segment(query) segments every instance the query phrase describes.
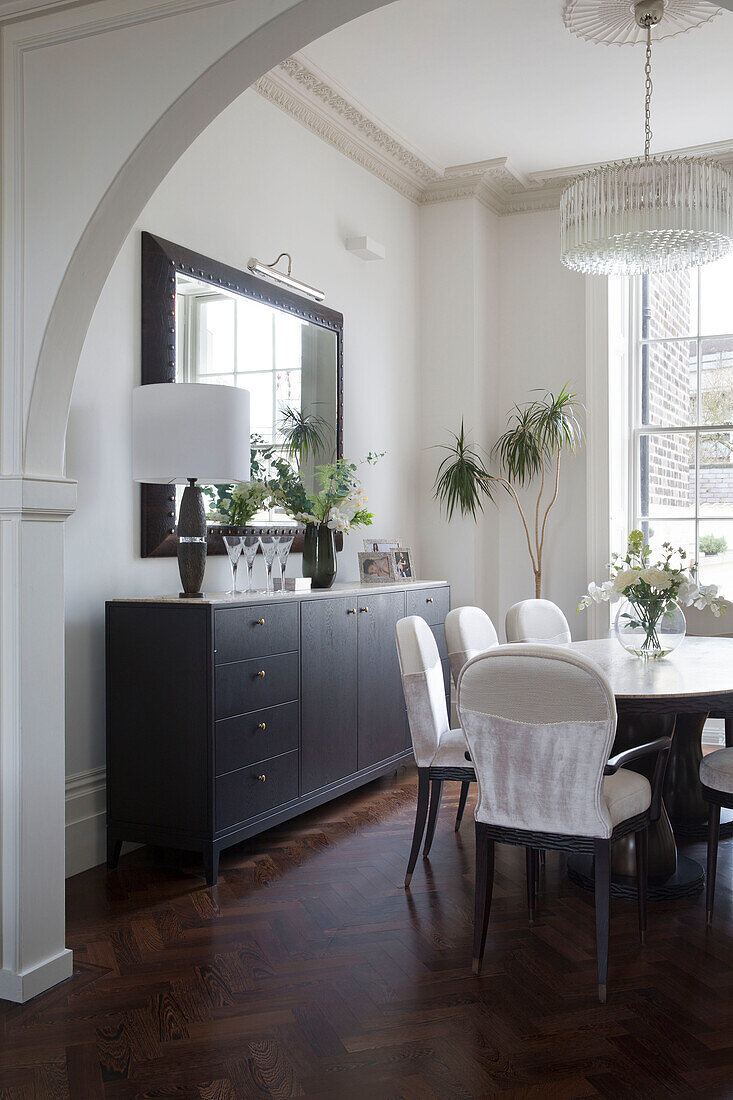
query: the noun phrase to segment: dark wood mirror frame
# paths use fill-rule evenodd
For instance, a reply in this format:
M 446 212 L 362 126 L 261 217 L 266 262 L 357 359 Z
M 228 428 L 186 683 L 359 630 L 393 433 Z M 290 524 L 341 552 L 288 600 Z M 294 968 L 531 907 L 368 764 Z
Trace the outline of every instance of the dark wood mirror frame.
M 141 324 L 142 333 L 141 384 L 176 382 L 175 341 L 176 273 L 180 272 L 296 315 L 310 322 L 335 332 L 337 339 L 337 412 L 336 439 L 337 457 L 343 457 L 343 315 L 335 311 L 239 270 L 147 233 L 142 232 L 142 279 Z M 175 556 L 177 552 L 174 487 L 143 484 L 141 488 L 141 556 Z M 222 535 L 228 533 L 283 534 L 296 530 L 292 551 L 303 551 L 304 527 L 260 526 L 249 527 L 210 526 L 208 530 L 208 554 L 225 554 Z M 337 532 L 337 549 L 343 548 L 343 536 Z

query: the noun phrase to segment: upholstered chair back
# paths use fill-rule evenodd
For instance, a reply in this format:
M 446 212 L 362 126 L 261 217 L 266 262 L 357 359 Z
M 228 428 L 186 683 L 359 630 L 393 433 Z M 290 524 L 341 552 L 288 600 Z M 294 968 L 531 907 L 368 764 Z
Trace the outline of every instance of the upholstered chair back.
M 417 615 L 400 619 L 396 625 L 396 639 L 404 692 L 415 759 L 419 767 L 429 767 L 436 754 L 442 737 L 450 730 L 441 660 L 434 636 L 426 621 Z
M 525 643 L 560 645 L 572 642 L 569 624 L 561 609 L 551 601 L 542 599 L 532 599 L 519 602 L 511 607 L 506 616 L 505 629 L 508 643 Z
M 608 839 L 612 831 L 612 821 L 602 794 L 604 768 L 610 753 L 616 726 L 616 706 L 611 688 L 599 669 L 583 657 L 560 647 L 521 645 L 500 646 L 476 657 L 463 668 L 458 685 L 458 711 L 477 777 L 479 794 L 475 815 L 479 822 L 531 831 Z
M 445 636 L 452 675 L 456 685 L 463 666 L 473 657 L 499 644 L 498 635 L 490 618 L 480 607 L 466 606 L 451 610 L 445 618 Z

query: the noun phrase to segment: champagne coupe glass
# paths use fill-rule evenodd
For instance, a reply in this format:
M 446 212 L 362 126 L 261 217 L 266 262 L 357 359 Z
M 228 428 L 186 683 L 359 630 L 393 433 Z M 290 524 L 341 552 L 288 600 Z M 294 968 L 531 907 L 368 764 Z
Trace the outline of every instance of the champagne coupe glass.
M 232 573 L 232 587 L 228 594 L 233 595 L 239 594 L 236 581 L 238 564 L 243 550 L 243 541 L 242 536 L 230 535 L 225 535 L 223 539 L 228 555 Z
M 274 536 L 259 536 L 259 541 L 262 551 L 266 568 L 266 592 L 269 596 L 273 594 L 272 577 L 272 569 L 276 552 L 277 546 Z
M 280 591 L 281 595 L 285 593 L 285 573 L 287 561 L 292 544 L 294 540 L 294 536 L 284 536 L 276 536 L 276 551 L 280 567 L 281 586 Z
M 253 594 L 253 567 L 256 555 L 259 548 L 259 536 L 243 536 L 243 554 L 247 568 L 247 586 L 246 590 L 247 594 Z

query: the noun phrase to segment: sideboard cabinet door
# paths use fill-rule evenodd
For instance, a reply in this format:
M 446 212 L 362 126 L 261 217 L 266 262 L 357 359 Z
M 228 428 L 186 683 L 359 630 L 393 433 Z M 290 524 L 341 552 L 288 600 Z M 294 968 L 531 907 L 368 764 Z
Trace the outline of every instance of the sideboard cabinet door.
M 358 768 L 362 769 L 402 752 L 408 747 L 405 708 L 395 636 L 395 625 L 405 614 L 405 592 L 394 592 L 359 596 L 358 633 L 358 705 L 359 737 Z
M 306 794 L 357 771 L 357 606 L 355 597 L 304 600 L 301 605 L 301 794 Z

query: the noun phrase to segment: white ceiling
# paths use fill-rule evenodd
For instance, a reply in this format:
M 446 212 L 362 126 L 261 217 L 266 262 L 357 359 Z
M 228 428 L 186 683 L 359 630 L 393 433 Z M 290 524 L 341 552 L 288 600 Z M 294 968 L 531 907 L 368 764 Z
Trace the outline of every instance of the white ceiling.
M 573 37 L 564 27 L 560 0 L 398 0 L 310 44 L 302 55 L 342 86 L 352 98 L 439 168 L 507 156 L 520 171 L 532 172 L 637 155 L 643 152 L 644 47 L 597 45 Z M 707 25 L 655 45 L 653 56 L 654 95 L 652 108 L 653 152 L 733 139 L 733 13 L 724 11 Z

